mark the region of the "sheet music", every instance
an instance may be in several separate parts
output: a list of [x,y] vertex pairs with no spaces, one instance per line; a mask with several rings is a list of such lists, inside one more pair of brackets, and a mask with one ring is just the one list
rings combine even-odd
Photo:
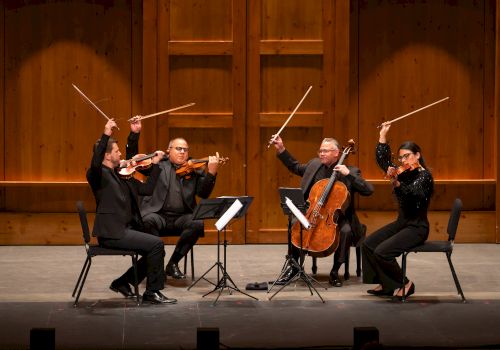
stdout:
[[221,231],[228,223],[239,211],[243,206],[243,205],[237,198],[234,202],[220,218],[215,224],[215,228],[216,227],[218,231]]
[[294,215],[301,223],[305,229],[309,229],[310,228],[310,224],[306,217],[302,214],[302,213],[293,203],[288,197],[285,197],[286,201],[285,202],[288,207]]

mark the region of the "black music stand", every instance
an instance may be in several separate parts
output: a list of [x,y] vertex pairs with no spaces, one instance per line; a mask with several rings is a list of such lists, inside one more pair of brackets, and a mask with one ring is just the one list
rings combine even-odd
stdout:
[[280,187],[279,190],[281,206],[284,214],[288,216],[288,251],[286,257],[286,259],[281,272],[269,289],[268,294],[276,283],[278,279],[282,278],[286,270],[290,267],[298,271],[295,276],[279,288],[269,299],[270,300],[288,285],[293,282],[297,281],[299,279],[303,280],[312,295],[313,295],[313,289],[323,303],[325,302],[313,284],[314,282],[326,290],[327,288],[310,276],[306,274],[303,267],[305,258],[303,253],[302,240],[302,233],[303,227],[300,222],[300,263],[295,260],[292,255],[292,246],[291,239],[292,223],[294,215],[286,203],[286,198],[290,199],[295,207],[303,213],[306,211],[306,204],[304,200],[302,190],[299,188],[288,188]]
[[[187,288],[189,290],[202,279],[210,283],[215,286],[213,290],[203,295],[204,297],[218,290],[219,293],[212,306],[215,306],[224,289],[228,288],[230,295],[232,290],[234,290],[258,301],[258,299],[240,290],[236,285],[227,272],[226,251],[227,246],[226,231],[227,224],[222,228],[217,231],[217,261],[200,277]],[[221,197],[210,199],[202,199],[196,208],[193,214],[193,220],[206,219],[220,219],[233,204],[237,199],[243,205],[239,211],[230,218],[230,220],[236,219],[244,216],[254,197],[245,196],[240,197]],[[217,267],[217,277],[218,283],[215,284],[204,277],[215,267]],[[222,230],[224,232],[223,251],[223,262],[220,261],[220,234]],[[222,277],[219,276],[222,272]],[[228,284],[229,281],[232,285]]]

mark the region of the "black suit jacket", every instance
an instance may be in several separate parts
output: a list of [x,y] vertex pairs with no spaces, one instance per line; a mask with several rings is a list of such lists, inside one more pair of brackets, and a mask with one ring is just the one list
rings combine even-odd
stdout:
[[[216,177],[211,174],[200,171],[194,171],[189,179],[183,178],[181,186],[183,201],[191,214],[196,206],[196,196],[203,198],[209,197],[215,185]],[[151,195],[142,196],[141,207],[141,212],[142,216],[152,213],[158,213],[162,208],[169,192],[170,176],[173,174],[172,169],[173,165],[167,157],[159,162],[159,167],[163,170],[159,177],[157,185]],[[127,160],[138,154],[138,146],[139,134],[131,132],[128,138],[127,147]]]
[[[114,170],[102,164],[109,136],[103,134],[92,158],[90,167],[87,172],[87,180],[91,187],[95,197],[96,203],[96,215],[93,230],[93,235],[98,237],[119,239],[123,237],[127,224],[130,224],[132,228],[141,231],[143,227],[142,219],[140,213],[137,199],[138,195],[148,195],[152,194],[161,170],[157,165],[153,165],[151,173],[145,184],[133,178],[125,180],[117,176]],[[131,217],[125,212],[129,207],[125,200],[130,197],[131,201],[130,205],[132,222],[128,223],[127,218]],[[128,197],[123,194],[121,183],[122,181],[127,187],[130,194]]]
[[[349,223],[353,232],[355,240],[362,235],[362,227],[355,211],[355,199],[354,194],[357,193],[364,196],[368,196],[372,194],[374,190],[373,185],[362,178],[360,169],[353,166],[346,166],[349,170],[349,175],[343,176],[339,173],[338,181],[344,182],[350,194],[350,202],[344,214],[345,218]],[[314,178],[316,173],[320,168],[322,164],[320,158],[314,158],[304,165],[300,163],[286,150],[279,154],[278,157],[291,172],[302,177],[301,182],[301,188],[304,195],[309,192],[313,185]],[[309,198],[303,198],[306,200]]]

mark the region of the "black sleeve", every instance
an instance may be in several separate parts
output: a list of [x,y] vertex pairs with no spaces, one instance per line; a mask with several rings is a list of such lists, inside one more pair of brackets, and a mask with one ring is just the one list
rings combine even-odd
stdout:
[[103,134],[100,139],[99,142],[95,148],[91,161],[90,167],[87,172],[87,180],[93,190],[97,189],[101,181],[102,173],[102,164],[106,150],[107,144],[110,136]]
[[143,183],[139,181],[132,177],[131,180],[134,184],[137,190],[137,194],[141,196],[150,196],[152,195],[157,182],[159,176],[162,170],[157,164],[153,164],[148,170],[151,170],[146,182]]
[[135,155],[139,153],[139,149],[138,145],[140,133],[138,133],[130,132],[127,140],[126,149],[126,160],[130,159]]
[[287,167],[289,171],[293,173],[302,177],[304,174],[307,167],[307,164],[303,164],[299,163],[286,149],[283,152],[278,154],[277,156],[280,161]]
[[372,184],[368,182],[361,176],[361,172],[359,168],[355,167],[349,167],[349,169],[350,173],[346,176],[351,182],[353,190],[359,193],[360,195],[367,196],[371,195],[374,191],[374,188]]
[[400,182],[400,186],[394,189],[395,193],[398,197],[406,197],[418,202],[428,200],[431,196],[433,192],[433,178],[430,172],[426,170],[421,170],[415,180],[409,183]]
[[199,178],[197,184],[196,190],[196,194],[201,198],[208,198],[210,195],[215,185],[216,180],[216,176],[212,175],[212,174],[208,172],[206,173],[199,174]]
[[379,167],[380,167],[385,173],[389,167],[393,167],[397,168],[397,167],[391,160],[391,150],[389,144],[385,143],[378,143],[376,149],[376,161]]

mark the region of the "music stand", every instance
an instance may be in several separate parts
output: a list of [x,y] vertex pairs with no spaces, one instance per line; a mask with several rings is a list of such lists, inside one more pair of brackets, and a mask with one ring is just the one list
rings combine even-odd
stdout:
[[[242,204],[241,208],[236,212],[229,215],[225,224],[217,229],[217,261],[200,277],[187,288],[189,290],[202,279],[203,279],[215,286],[213,290],[203,295],[204,297],[218,290],[220,291],[212,305],[215,306],[224,289],[228,288],[230,295],[232,290],[234,290],[258,301],[258,299],[240,290],[234,282],[227,272],[227,268],[226,251],[227,247],[226,228],[229,221],[244,216],[248,209],[254,197],[245,196],[239,197],[226,197],[228,196],[209,199],[202,199],[196,208],[193,214],[193,220],[206,219],[221,219],[237,200]],[[218,283],[215,284],[204,277],[215,267],[217,267],[217,277]],[[220,261],[220,234],[222,230],[224,233],[223,254],[223,262]],[[219,276],[222,272],[222,277]],[[228,284],[229,281],[232,285]]]
[[292,255],[292,246],[291,239],[292,223],[294,214],[287,203],[287,199],[293,203],[289,204],[304,213],[306,210],[306,204],[304,200],[302,190],[299,188],[289,188],[279,187],[280,203],[284,214],[288,216],[288,253],[281,272],[268,291],[268,294],[279,279],[282,278],[287,269],[290,268],[297,270],[295,276],[288,281],[277,290],[269,299],[270,300],[288,285],[300,279],[304,281],[313,296],[313,289],[324,304],[323,299],[313,284],[314,282],[326,290],[327,288],[310,276],[306,274],[303,267],[304,263],[304,257],[302,243],[302,234],[303,226],[300,222],[300,263],[295,260]]

